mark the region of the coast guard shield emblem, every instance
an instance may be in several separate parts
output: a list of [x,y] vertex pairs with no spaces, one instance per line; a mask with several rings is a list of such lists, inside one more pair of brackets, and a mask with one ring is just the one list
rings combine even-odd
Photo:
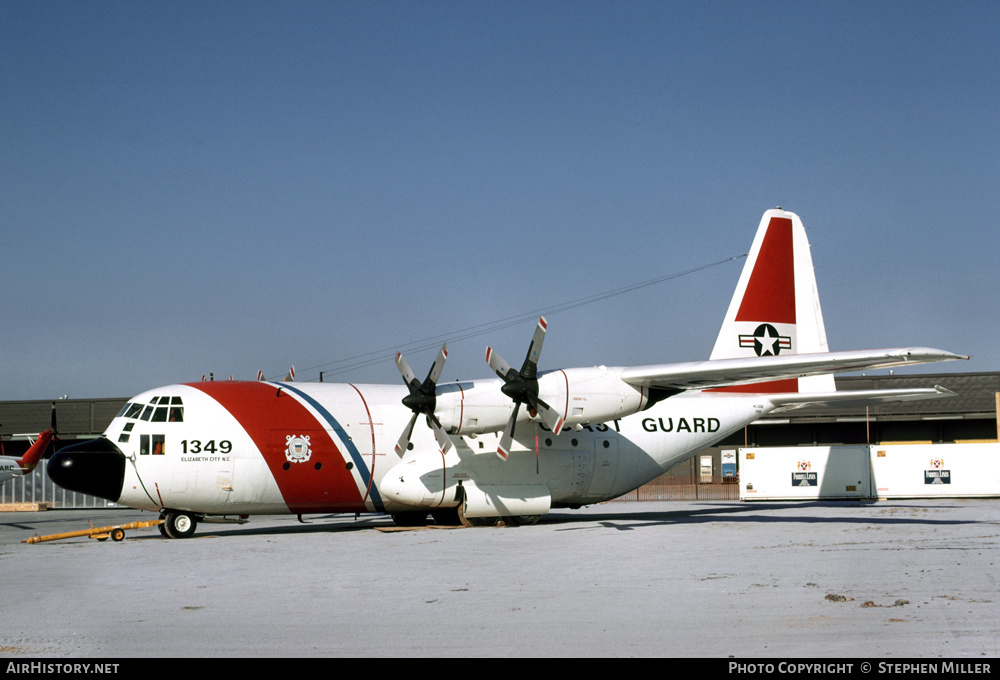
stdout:
[[285,437],[287,442],[286,455],[287,460],[294,463],[301,463],[306,462],[311,458],[310,441],[310,436],[297,436],[289,435]]

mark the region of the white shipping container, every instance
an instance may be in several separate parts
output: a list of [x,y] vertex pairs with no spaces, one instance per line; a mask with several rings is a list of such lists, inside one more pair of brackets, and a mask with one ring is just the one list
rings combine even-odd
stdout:
[[739,450],[740,500],[824,499],[869,498],[871,492],[868,446],[817,446],[804,447],[747,448]]
[[961,497],[1000,497],[1000,443],[978,443],[974,444],[901,445],[880,445],[871,447],[871,462],[873,498]]

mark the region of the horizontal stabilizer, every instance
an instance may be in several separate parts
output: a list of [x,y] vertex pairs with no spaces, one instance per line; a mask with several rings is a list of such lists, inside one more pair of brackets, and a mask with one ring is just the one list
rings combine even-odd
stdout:
[[825,374],[899,367],[970,358],[941,350],[919,347],[867,350],[727,359],[632,367],[623,369],[621,380],[638,387],[651,387],[674,390],[698,390],[806,377]]

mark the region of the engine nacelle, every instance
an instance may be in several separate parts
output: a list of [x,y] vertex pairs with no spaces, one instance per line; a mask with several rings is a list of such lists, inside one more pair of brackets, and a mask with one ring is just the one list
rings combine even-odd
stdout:
[[[538,377],[539,398],[562,415],[566,426],[580,426],[603,423],[636,413],[648,405],[648,391],[620,380],[621,368],[600,367],[563,369],[540,373]],[[515,403],[499,390],[503,383],[499,379],[473,382],[445,384],[438,387],[436,413],[447,433],[455,435],[470,435],[503,430],[512,413]],[[526,409],[521,408],[517,422],[526,422],[533,419]]]
[[[439,385],[437,390],[435,414],[439,419],[446,432],[453,435],[465,435],[480,434],[502,430],[510,418],[515,404],[499,390],[503,382],[499,380],[485,380],[481,381],[454,383]],[[527,415],[518,420],[527,420]]]
[[456,492],[457,482],[447,478],[447,470],[439,456],[418,456],[404,460],[387,472],[379,486],[380,491],[384,499],[411,506],[435,508],[456,506],[460,499]]
[[621,370],[602,367],[563,369],[544,373],[539,376],[539,398],[562,415],[567,426],[598,424],[614,420],[639,412],[647,405],[648,395],[646,390],[632,386],[620,379]]

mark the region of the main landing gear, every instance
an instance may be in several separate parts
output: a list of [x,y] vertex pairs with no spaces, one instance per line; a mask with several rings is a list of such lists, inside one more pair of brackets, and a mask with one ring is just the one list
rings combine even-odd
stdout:
[[[517,526],[528,526],[537,524],[541,516],[535,515],[469,518],[465,515],[464,504],[454,508],[438,509],[430,513],[433,519],[433,524],[440,526],[462,527]],[[400,527],[420,527],[428,525],[427,512],[414,511],[392,513],[391,517],[396,525]]]

